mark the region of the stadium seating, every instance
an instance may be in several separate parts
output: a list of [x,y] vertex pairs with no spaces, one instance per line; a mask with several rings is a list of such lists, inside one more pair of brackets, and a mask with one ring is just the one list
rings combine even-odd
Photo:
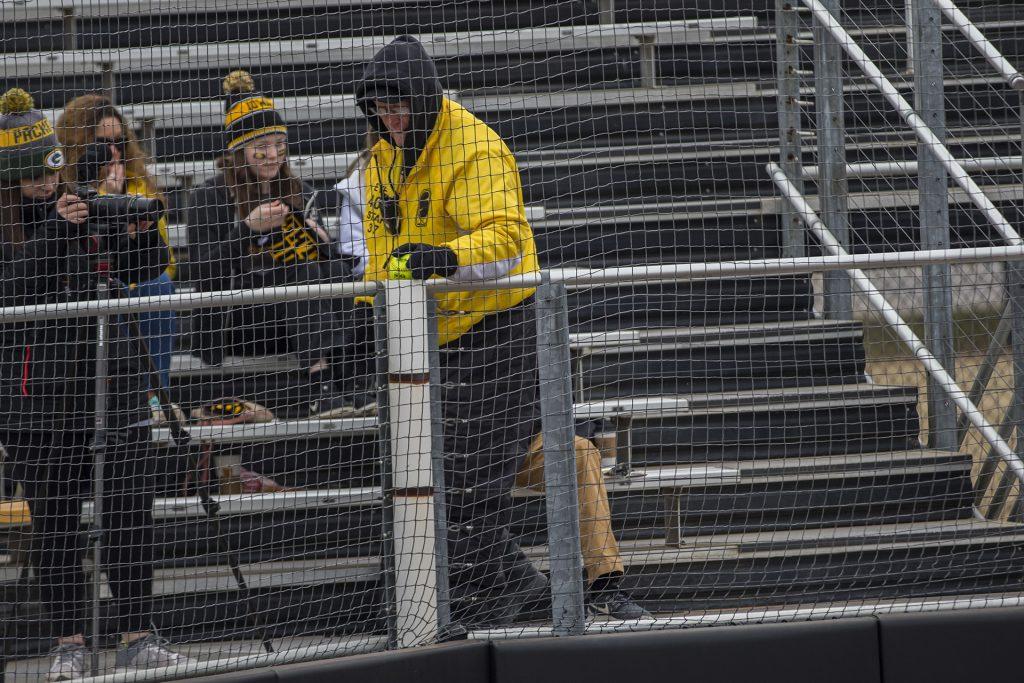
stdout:
[[[544,266],[608,266],[780,256],[779,203],[762,169],[777,153],[773,16],[761,1],[619,2],[608,23],[592,1],[453,3],[343,3],[260,1],[257,9],[218,10],[210,0],[185,0],[193,15],[152,0],[123,15],[124,0],[43,2],[29,20],[24,8],[0,9],[20,58],[4,60],[3,85],[28,85],[52,109],[85,90],[111,85],[154,154],[156,174],[172,198],[175,240],[183,255],[181,287],[189,287],[180,211],[183,193],[212,172],[222,109],[217,83],[229,67],[249,67],[279,103],[292,128],[297,169],[321,189],[329,187],[357,149],[363,128],[351,97],[351,81],[380,38],[405,31],[431,36],[448,91],[509,139],[520,165]],[[617,422],[620,467],[607,476],[614,526],[624,548],[628,586],[648,609],[665,613],[1024,590],[1018,567],[1024,532],[1018,525],[975,520],[969,456],[921,448],[917,390],[874,384],[866,374],[862,324],[822,319],[814,312],[811,277],[786,277],[572,289],[569,302],[579,422],[630,414]],[[222,497],[223,521],[209,522],[196,504],[165,497],[157,503],[158,625],[171,638],[253,637],[254,626],[227,564],[220,534],[242,555],[242,570],[259,597],[259,620],[276,635],[383,631],[382,514],[374,420],[288,421],[196,431],[196,435],[300,492]],[[188,355],[188,316],[183,316],[182,348],[172,373],[174,399],[187,407],[223,395],[244,395],[277,410],[294,403],[298,371],[286,360],[235,359],[211,368]],[[950,68],[947,83],[958,154],[988,156],[1017,150],[1016,112],[986,95],[997,81]],[[857,250],[914,249],[916,198],[905,181],[851,181],[852,220]],[[857,83],[847,101],[852,161],[914,157],[914,142],[873,92]],[[18,606],[5,635],[7,652],[22,655],[42,646],[14,568],[0,565],[2,610]],[[870,31],[902,24],[887,2],[866,1],[847,10],[865,28],[858,34],[893,61],[903,48],[900,31]],[[515,529],[542,568],[547,565],[543,498],[518,491]],[[1009,55],[1023,51],[1020,7],[1006,3],[984,7],[984,15]],[[959,245],[991,244],[995,239],[970,208],[956,204],[951,212]],[[1003,208],[1022,200],[1009,173],[989,175],[989,188]],[[636,37],[655,36],[653,54]],[[480,40],[455,40],[461,30]],[[259,65],[256,51],[275,60]]]

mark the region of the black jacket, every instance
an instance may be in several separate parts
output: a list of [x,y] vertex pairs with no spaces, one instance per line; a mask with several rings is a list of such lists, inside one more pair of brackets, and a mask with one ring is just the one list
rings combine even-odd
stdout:
[[[306,255],[287,260],[281,259],[281,250],[274,247],[281,244],[284,236],[280,230],[270,234],[254,232],[239,218],[223,175],[218,174],[194,190],[189,197],[186,217],[189,252],[190,273],[199,291],[207,292],[343,280],[350,265],[339,257],[336,244],[313,244],[310,234],[299,234],[307,231],[297,229],[292,236],[308,240]],[[229,323],[225,309],[205,309],[196,318],[196,347],[205,361],[218,364],[227,351],[223,333]],[[315,199],[313,218],[318,220],[321,211],[336,200],[336,192],[320,192]],[[312,195],[313,188],[304,182],[302,188],[304,202]],[[303,268],[288,267],[302,262]],[[301,223],[301,215],[294,219]]]
[[[167,266],[167,248],[155,227],[130,239],[123,230],[98,230],[72,224],[60,218],[50,204],[30,203],[22,207],[26,243],[5,255],[0,273],[0,302],[5,306],[54,304],[97,299],[100,261],[109,264],[108,273],[119,282],[144,282],[159,276]],[[94,428],[97,326],[95,317],[7,323],[0,333],[0,425],[26,430],[90,430]],[[149,386],[149,367],[124,317],[110,325],[109,362],[107,392],[107,427],[120,429],[147,418],[146,391]]]

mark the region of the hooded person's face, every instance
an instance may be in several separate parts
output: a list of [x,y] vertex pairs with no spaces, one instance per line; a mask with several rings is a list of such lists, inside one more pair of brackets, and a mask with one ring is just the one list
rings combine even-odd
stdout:
[[377,100],[373,100],[373,106],[377,115],[390,134],[393,142],[399,147],[403,146],[411,121],[411,108],[408,102],[388,103]]

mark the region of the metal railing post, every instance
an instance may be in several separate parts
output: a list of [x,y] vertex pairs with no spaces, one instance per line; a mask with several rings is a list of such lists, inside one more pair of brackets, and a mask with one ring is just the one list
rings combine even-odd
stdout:
[[[776,0],[776,40],[778,93],[777,97],[780,155],[780,164],[790,178],[800,179],[802,175],[801,163],[802,155],[800,136],[801,122],[799,60],[799,47],[797,43],[799,28],[799,17],[792,0]],[[786,202],[781,202],[781,257],[800,257],[805,255],[805,234],[799,219]],[[804,189],[802,180],[797,180],[797,185],[802,193]]]
[[[915,110],[940,143],[944,143],[946,126],[945,120],[942,63],[941,12],[930,2],[920,2],[912,9],[913,23]],[[922,249],[946,249],[950,247],[950,231],[948,197],[948,177],[945,169],[931,145],[918,141],[918,179],[920,242]],[[924,341],[943,367],[952,374],[955,370],[953,323],[952,270],[948,264],[923,267],[924,325]],[[935,379],[928,377],[928,443],[931,448],[954,451],[958,450],[956,409],[940,389]]]
[[535,294],[539,388],[542,421],[546,507],[551,578],[553,630],[556,635],[578,635],[584,632],[585,620],[582,573],[583,569],[580,535],[574,440],[571,369],[566,294],[566,286],[544,281]]
[[437,617],[440,640],[446,640],[457,635],[451,632],[451,614],[448,551],[447,546],[447,495],[444,472],[444,422],[440,368],[440,359],[438,339],[436,298],[430,297],[428,301],[428,344],[430,365],[431,457],[434,484],[435,544],[435,561],[437,569]]
[[381,570],[383,589],[383,608],[387,630],[386,649],[396,649],[398,645],[397,626],[396,620],[394,530],[393,490],[390,413],[388,403],[388,338],[386,297],[384,292],[379,292],[374,296],[373,325],[375,357],[374,371],[377,385],[378,445],[378,464],[380,468],[380,482],[382,506],[381,551]]
[[[104,542],[105,538],[103,501],[106,447],[108,443],[107,434],[107,398],[108,392],[110,316],[100,314],[97,318],[96,352],[94,389],[95,393],[93,424],[94,428],[92,445],[93,461],[93,517],[89,532],[93,547],[92,596],[90,670],[93,676],[99,676],[99,663],[102,646],[102,626],[101,603]],[[97,284],[97,300],[110,300],[110,285],[102,275]]]
[[913,73],[916,67],[915,63],[917,52],[916,45],[918,38],[917,34],[914,28],[915,24],[915,4],[916,0],[905,0],[904,5],[904,23],[906,27],[906,71]]
[[391,488],[384,494],[390,497],[393,521],[395,638],[398,647],[409,647],[436,641],[439,634],[435,501],[430,359],[428,324],[428,292],[421,281],[385,281],[382,285],[387,318],[387,414],[391,469]]
[[[836,38],[816,22],[814,26],[814,56],[816,119],[818,142],[818,164],[819,168],[818,191],[823,219],[844,248],[848,248],[850,243],[848,215],[848,186],[846,174],[844,105],[842,85],[843,53]],[[829,318],[846,320],[852,318],[852,290],[849,276],[844,272],[834,271],[823,274],[824,315]],[[834,16],[839,16],[840,0],[822,0],[821,4]]]

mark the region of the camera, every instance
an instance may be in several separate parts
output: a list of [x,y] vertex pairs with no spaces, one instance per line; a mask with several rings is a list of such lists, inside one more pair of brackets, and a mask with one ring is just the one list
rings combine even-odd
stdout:
[[74,193],[89,207],[89,219],[101,219],[112,225],[137,224],[144,221],[156,222],[163,217],[165,210],[163,202],[159,199],[137,195],[117,194],[100,194],[94,189],[86,185],[80,185],[74,189]]

